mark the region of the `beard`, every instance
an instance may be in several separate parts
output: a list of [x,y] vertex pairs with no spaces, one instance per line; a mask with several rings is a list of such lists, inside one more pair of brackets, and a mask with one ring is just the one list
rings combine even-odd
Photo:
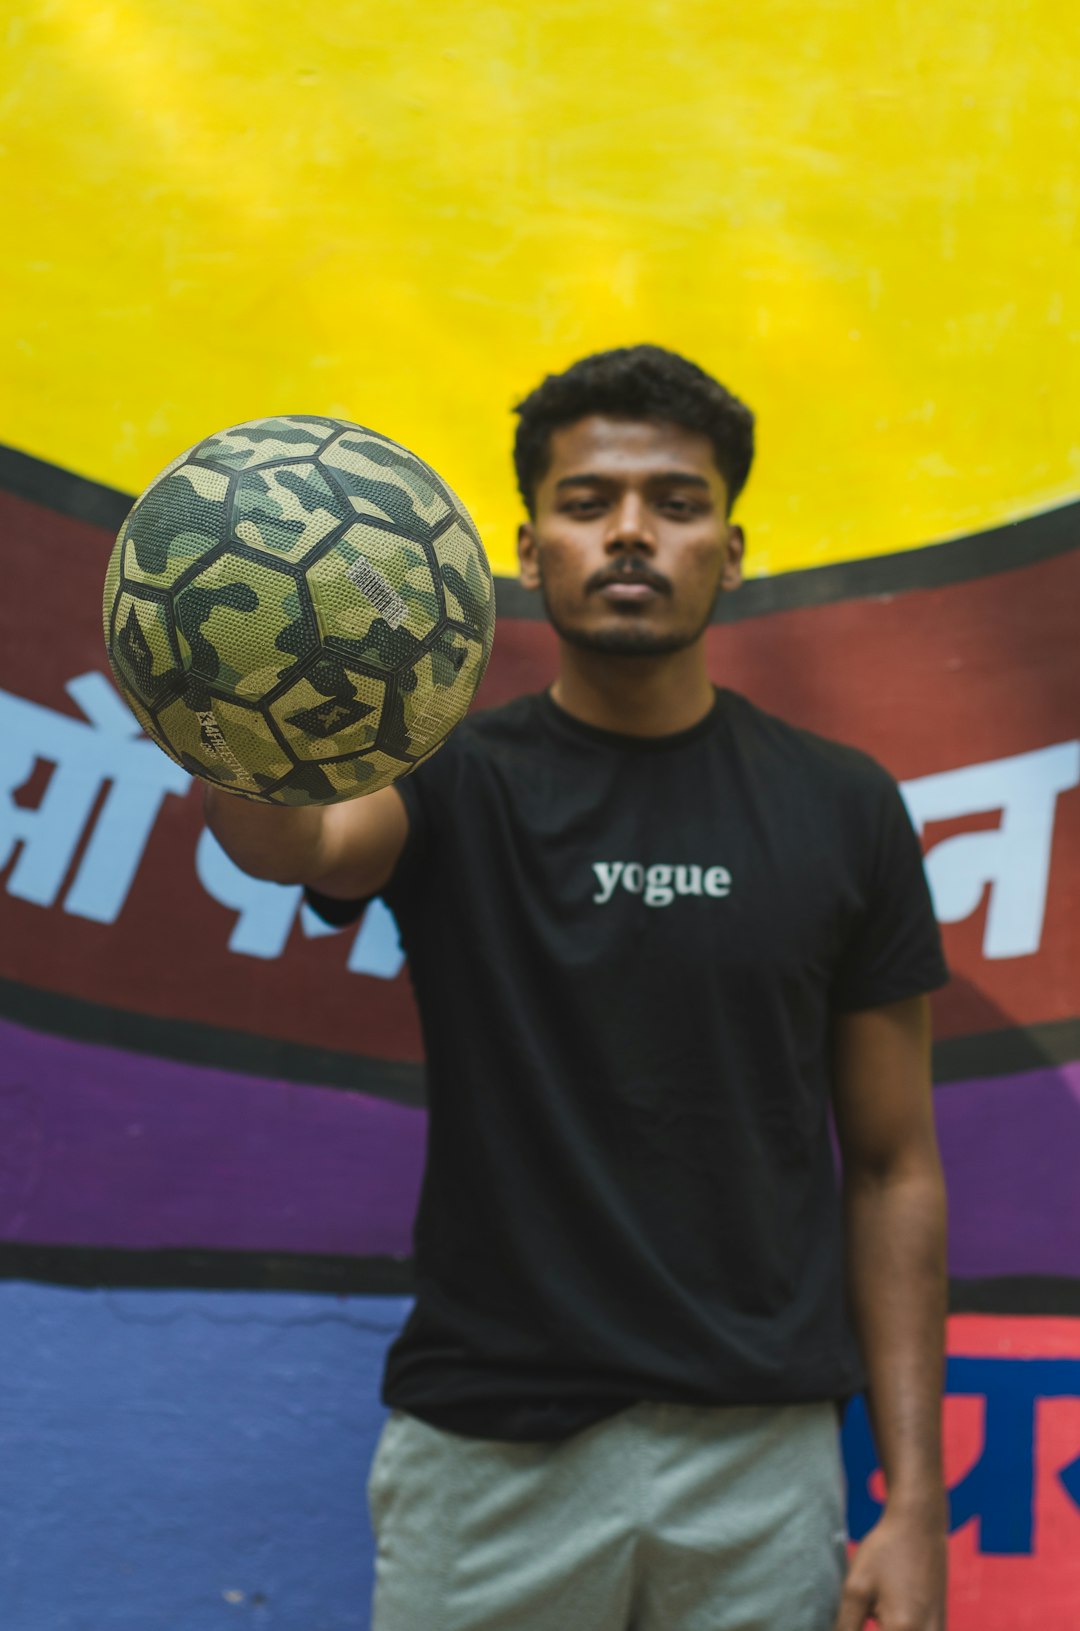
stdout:
[[547,617],[559,639],[578,649],[614,657],[647,659],[669,655],[692,646],[702,637],[712,620],[715,601],[711,603],[695,625],[673,629],[657,630],[635,620],[632,615],[626,615],[618,623],[596,630],[578,627],[567,621],[553,608],[542,581],[540,587]]
[[652,658],[671,654],[684,649],[694,642],[695,636],[678,631],[659,632],[633,626],[615,627],[594,631],[583,630],[561,624],[549,615],[550,621],[560,639],[579,649],[615,657],[632,658]]

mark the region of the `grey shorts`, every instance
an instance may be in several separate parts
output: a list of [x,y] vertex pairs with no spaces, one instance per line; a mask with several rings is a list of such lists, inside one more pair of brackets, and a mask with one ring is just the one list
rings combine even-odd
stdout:
[[706,1408],[643,1403],[557,1444],[510,1444],[451,1435],[401,1413],[391,1414],[379,1441],[369,1481],[369,1501],[377,1544],[373,1631],[801,1631],[832,1631],[845,1570],[844,1488],[835,1408],[827,1403],[771,1407]]

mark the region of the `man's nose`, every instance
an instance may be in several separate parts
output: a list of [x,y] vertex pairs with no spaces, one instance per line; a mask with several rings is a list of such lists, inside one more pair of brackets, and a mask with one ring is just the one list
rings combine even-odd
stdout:
[[637,494],[626,494],[613,510],[604,546],[612,552],[633,549],[654,550],[655,542],[645,504]]

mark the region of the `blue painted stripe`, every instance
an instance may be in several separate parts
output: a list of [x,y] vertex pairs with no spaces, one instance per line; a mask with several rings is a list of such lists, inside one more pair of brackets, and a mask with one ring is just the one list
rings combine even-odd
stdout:
[[367,1469],[383,1413],[377,1399],[383,1357],[408,1308],[406,1299],[233,1292],[87,1291],[15,1282],[0,1285],[0,1441],[0,1623],[5,1631],[219,1631],[367,1631],[373,1554],[364,1493]]

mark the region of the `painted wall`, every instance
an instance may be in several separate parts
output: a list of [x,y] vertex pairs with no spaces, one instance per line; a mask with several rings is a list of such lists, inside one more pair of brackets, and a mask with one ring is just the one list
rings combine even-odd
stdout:
[[[508,461],[512,403],[546,371],[600,346],[648,338],[686,350],[746,396],[760,413],[761,455],[742,510],[755,574],[710,634],[714,674],[789,719],[868,748],[898,775],[919,828],[954,981],[935,1001],[937,1111],[950,1188],[953,1307],[945,1436],[953,1509],[952,1631],[1072,1631],[1080,1605],[1080,955],[1080,755],[1075,611],[1080,575],[1080,319],[1071,254],[1080,192],[1064,4],[950,0],[938,9],[772,0],[732,15],[699,1],[501,5],[275,7],[127,1],[90,8],[54,0],[6,13],[10,84],[0,104],[0,161],[10,242],[0,320],[8,360],[0,381],[0,1346],[0,1625],[7,1631],[363,1630],[371,1556],[363,1496],[383,1353],[407,1306],[409,1237],[425,1136],[419,1032],[391,918],[376,904],[356,931],[325,933],[290,892],[243,878],[202,831],[192,787],[136,730],[107,680],[97,607],[110,542],[133,494],[180,448],[228,422],[276,411],[343,413],[398,435],[446,473],[481,523],[499,579],[500,625],[483,703],[545,683],[552,638],[510,578],[516,509]],[[872,1521],[881,1486],[859,1409],[845,1429],[854,1533]]]

